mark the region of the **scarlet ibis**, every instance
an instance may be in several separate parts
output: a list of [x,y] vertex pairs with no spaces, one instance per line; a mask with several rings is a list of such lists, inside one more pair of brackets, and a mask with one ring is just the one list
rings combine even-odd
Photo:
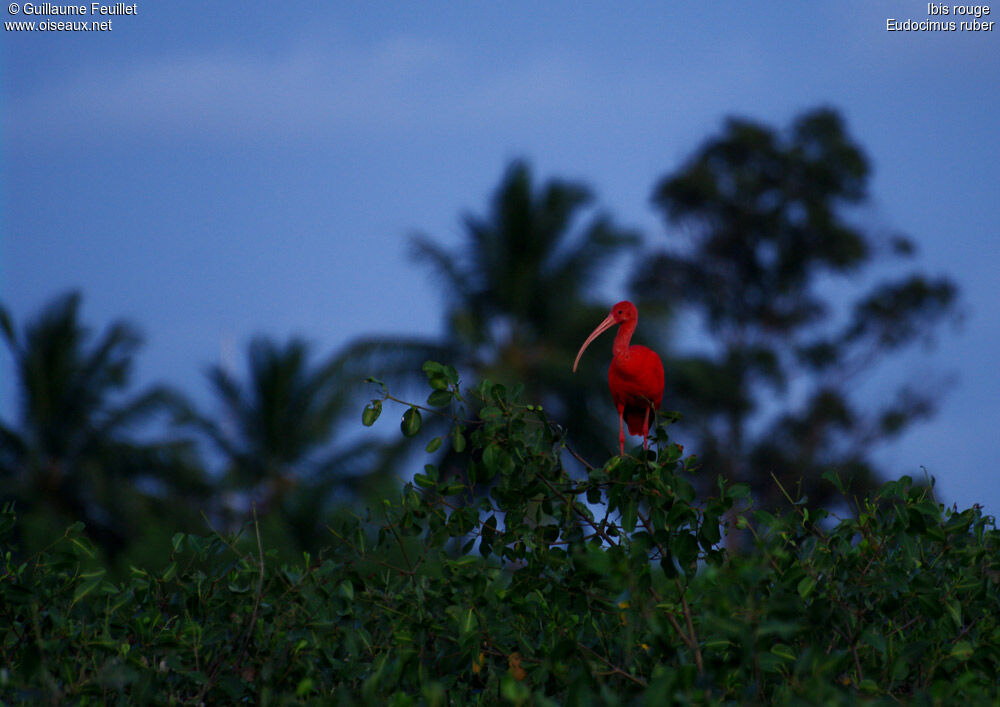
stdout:
[[631,435],[642,435],[644,451],[648,449],[648,435],[650,419],[662,402],[664,386],[664,371],[661,359],[653,350],[640,345],[628,345],[637,325],[638,314],[636,306],[630,301],[621,301],[613,306],[609,314],[593,331],[580,348],[573,366],[574,373],[585,349],[602,333],[616,324],[621,325],[615,337],[613,348],[613,356],[608,375],[610,392],[619,415],[619,433],[620,451],[624,455],[625,423]]

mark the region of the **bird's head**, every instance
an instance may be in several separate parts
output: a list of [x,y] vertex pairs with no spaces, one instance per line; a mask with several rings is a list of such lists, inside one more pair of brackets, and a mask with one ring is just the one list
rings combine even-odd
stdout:
[[579,361],[585,349],[602,333],[614,325],[637,320],[637,308],[631,301],[620,301],[612,307],[609,314],[594,330],[588,337],[580,349],[574,362],[573,371],[576,371]]
[[620,301],[612,307],[609,317],[613,319],[614,322],[619,324],[628,321],[633,321],[637,320],[637,308],[631,301]]

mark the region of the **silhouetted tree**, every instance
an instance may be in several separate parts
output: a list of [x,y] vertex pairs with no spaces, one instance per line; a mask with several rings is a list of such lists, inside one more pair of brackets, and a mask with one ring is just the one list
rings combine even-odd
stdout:
[[709,139],[675,174],[663,178],[652,197],[674,234],[672,247],[645,260],[634,275],[633,290],[678,304],[699,315],[713,344],[712,352],[673,357],[667,364],[667,398],[684,416],[707,471],[751,484],[757,498],[770,503],[779,496],[772,473],[787,487],[808,493],[812,504],[826,504],[829,486],[816,483],[824,469],[836,469],[856,492],[870,489],[878,473],[871,456],[875,443],[899,434],[908,424],[933,412],[935,388],[908,386],[888,396],[882,409],[864,412],[850,395],[862,374],[870,372],[883,355],[929,336],[937,324],[954,313],[957,288],[948,278],[912,273],[880,283],[857,297],[844,322],[823,292],[819,282],[834,275],[856,275],[882,254],[904,258],[914,252],[912,241],[900,236],[882,240],[853,222],[851,208],[866,201],[870,165],[835,111],[821,108],[799,116],[786,133],[747,120],[729,119],[722,134]]
[[199,429],[224,456],[227,464],[222,484],[231,495],[227,510],[236,514],[242,523],[251,502],[261,516],[273,515],[286,524],[299,548],[312,549],[327,536],[320,526],[333,505],[347,501],[360,484],[372,482],[364,476],[385,466],[379,462],[391,457],[392,447],[380,447],[369,440],[346,445],[335,445],[335,422],[346,412],[356,413],[343,378],[343,359],[333,356],[311,365],[308,344],[294,337],[283,346],[260,336],[249,345],[247,378],[243,382],[221,366],[212,366],[207,374],[220,409],[218,415],[201,413],[188,402],[177,401],[177,422]]
[[112,323],[92,345],[90,332],[79,321],[80,294],[73,293],[54,299],[20,335],[7,311],[0,308],[2,332],[15,361],[20,397],[20,410],[17,424],[0,423],[0,495],[35,515],[57,514],[57,526],[71,520],[85,522],[87,533],[113,558],[148,525],[151,513],[162,516],[176,512],[178,499],[203,498],[205,484],[191,446],[183,442],[138,442],[132,433],[164,408],[170,394],[165,388],[154,388],[130,396],[127,391],[132,364],[141,341],[136,329],[124,322]]

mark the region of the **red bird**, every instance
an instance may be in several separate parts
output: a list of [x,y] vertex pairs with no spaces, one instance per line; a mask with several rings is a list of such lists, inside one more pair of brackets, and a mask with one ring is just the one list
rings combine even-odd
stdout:
[[637,325],[637,308],[630,301],[621,301],[612,307],[611,312],[593,331],[580,348],[573,366],[574,373],[585,349],[602,333],[616,324],[621,324],[614,341],[613,356],[608,375],[611,396],[619,414],[620,442],[620,453],[624,454],[624,425],[627,424],[630,435],[642,435],[644,451],[648,449],[648,435],[650,420],[662,402],[664,386],[664,370],[660,357],[649,348],[639,345],[628,345]]

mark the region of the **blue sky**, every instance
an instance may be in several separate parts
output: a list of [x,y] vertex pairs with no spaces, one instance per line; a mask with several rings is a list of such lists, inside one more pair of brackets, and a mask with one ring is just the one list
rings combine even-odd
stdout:
[[[1000,416],[1000,327],[998,206],[1000,194],[1000,32],[886,32],[886,18],[926,20],[926,2],[842,1],[834,3],[348,2],[138,3],[136,17],[115,17],[111,33],[2,33],[2,239],[0,243],[0,298],[21,322],[60,291],[82,289],[85,321],[98,328],[121,316],[137,322],[146,334],[136,382],[168,381],[203,400],[202,368],[224,356],[239,356],[250,336],[304,334],[324,353],[363,333],[437,334],[440,330],[441,292],[407,256],[407,238],[417,230],[456,245],[461,237],[460,213],[481,211],[510,159],[526,156],[542,179],[555,176],[585,181],[619,223],[640,229],[652,246],[669,234],[649,205],[650,188],[734,114],[782,126],[804,109],[827,104],[840,110],[873,162],[872,201],[859,217],[877,232],[903,231],[920,244],[919,269],[950,275],[961,284],[967,321],[930,352],[905,356],[896,367],[921,378],[934,369],[957,375],[936,419],[916,428],[879,456],[894,473],[920,474],[921,464],[939,478],[943,497],[962,506],[977,502],[1000,514],[996,427]],[[0,352],[0,413],[8,420],[15,406],[10,358]],[[621,293],[613,282],[597,294],[611,302]]]

